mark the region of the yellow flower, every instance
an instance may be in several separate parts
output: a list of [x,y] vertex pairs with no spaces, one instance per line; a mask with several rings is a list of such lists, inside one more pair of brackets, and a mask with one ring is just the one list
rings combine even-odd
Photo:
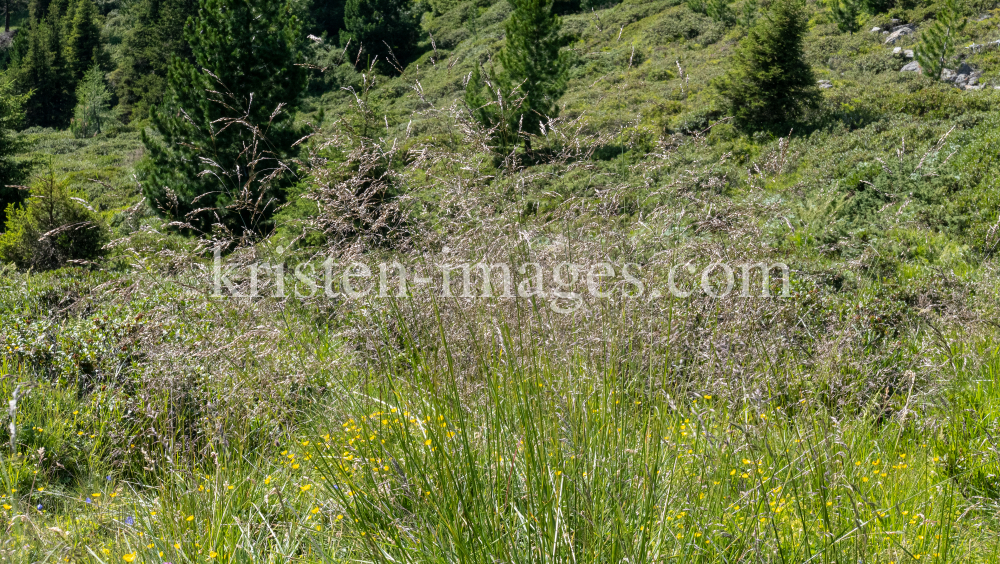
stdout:
[[6,510],[9,510],[13,507],[7,504],[3,504],[3,508]]
[[300,486],[300,490],[301,492],[305,492],[311,489],[313,485],[309,484],[304,484],[306,485]]
[[264,483],[266,484],[264,485],[269,485],[271,481],[271,477],[269,474],[265,479]]
[[338,514],[336,518],[338,521],[343,519],[343,515],[342,514]]
[[426,439],[424,443],[426,446],[430,446],[432,443],[431,439]]
[[93,493],[90,495],[94,498],[97,498],[101,496],[101,493],[97,492],[99,493]]
[[110,550],[106,548],[102,548],[102,553],[106,555],[109,554],[110,554]]
[[210,551],[208,556],[210,557],[208,558],[213,558],[217,557],[218,553],[214,551]]
[[175,543],[174,546],[175,549],[180,550],[181,547],[179,543]]
[[129,563],[133,562],[136,558],[137,557],[137,553],[131,553],[123,555],[123,560],[128,563]]
[[186,521],[190,522],[194,520],[194,515],[191,515],[186,518]]
[[315,514],[319,513],[320,509],[317,507],[311,510],[312,513]]

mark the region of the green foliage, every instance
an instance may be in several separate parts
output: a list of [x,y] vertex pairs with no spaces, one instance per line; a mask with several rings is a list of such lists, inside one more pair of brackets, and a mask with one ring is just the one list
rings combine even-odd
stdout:
[[933,24],[923,30],[921,34],[921,42],[916,50],[916,56],[923,73],[937,80],[941,78],[942,73],[948,62],[956,53],[960,35],[966,26],[967,19],[963,17],[962,11],[955,0],[945,0],[943,8],[939,11],[936,19]]
[[310,7],[310,14],[314,28],[314,32],[318,34],[324,34],[330,38],[336,38],[340,30],[344,28],[344,18],[345,14],[346,0],[312,0]]
[[[561,34],[561,19],[553,13],[551,0],[508,0],[513,10],[509,18],[504,24],[506,43],[498,57],[503,66],[503,81],[518,89],[524,96],[511,116],[510,127],[523,134],[540,134],[543,121],[559,116],[558,99],[565,92],[569,62],[568,54],[561,49],[569,39]],[[525,137],[526,147],[530,147],[530,138]]]
[[863,5],[866,12],[873,15],[885,13],[894,8],[897,4],[897,0],[863,0]]
[[832,15],[840,31],[852,34],[858,31],[860,27],[859,17],[861,13],[862,7],[861,0],[828,0],[828,4]]
[[74,83],[82,78],[85,73],[95,62],[100,60],[101,42],[100,29],[96,23],[97,12],[92,0],[79,0],[75,3],[71,21],[67,16],[65,25],[69,31],[66,40],[66,60],[68,75]]
[[25,106],[26,120],[29,124],[45,126],[60,126],[67,121],[68,113],[72,107],[72,82],[69,78],[60,36],[61,28],[58,4],[51,4],[49,15],[43,19],[32,19],[27,31],[26,52],[23,57],[15,61],[12,68],[19,90],[24,93],[32,93]]
[[166,85],[166,76],[172,57],[177,56],[184,60],[191,60],[190,47],[184,39],[184,28],[188,18],[197,14],[198,0],[145,0],[129,5],[127,15],[130,26],[122,39],[121,58],[111,76],[122,114],[128,119],[141,120],[147,118],[151,107],[162,103]]
[[[294,152],[293,146],[300,136],[288,107],[294,106],[305,87],[305,72],[297,63],[302,59],[302,30],[290,4],[264,0],[201,0],[201,17],[184,35],[191,46],[195,64],[175,56],[168,73],[168,93],[166,103],[154,111],[152,122],[159,136],[143,135],[148,154],[144,194],[152,206],[166,216],[202,230],[218,222],[234,232],[244,233],[257,231],[282,201],[283,184],[276,178]],[[200,174],[208,167],[210,174]]]
[[[19,156],[28,146],[23,137],[14,131],[21,126],[24,118],[23,106],[28,96],[15,93],[15,87],[9,77],[3,75],[0,79],[0,207],[6,210],[8,206],[20,204],[24,198],[18,185],[22,185],[30,170],[31,162]],[[5,218],[0,218],[0,233],[4,230]]]
[[686,0],[687,6],[693,11],[697,13],[706,15],[718,22],[728,23],[732,23],[735,19],[727,1],[725,0]]
[[418,14],[414,11],[414,4],[409,0],[346,0],[344,11],[344,29],[339,36],[342,43],[352,42],[363,47],[373,61],[376,56],[387,64],[387,68],[395,69],[414,54],[419,30]]
[[80,201],[51,173],[40,180],[32,187],[31,196],[24,206],[9,205],[6,210],[7,230],[0,238],[0,261],[12,262],[22,269],[47,270],[61,267],[72,261],[93,261],[104,255],[103,247],[108,241],[107,230],[100,216]]
[[102,127],[106,127],[111,115],[110,101],[111,97],[104,80],[104,74],[99,66],[95,65],[87,72],[79,83],[77,89],[77,104],[73,121],[71,123],[71,129],[76,137],[90,137],[102,132]]
[[818,98],[816,82],[812,69],[803,59],[803,40],[808,28],[808,18],[801,0],[775,0],[764,17],[760,18],[740,44],[732,58],[731,67],[724,77],[716,81],[716,88],[729,105],[727,109],[741,127],[754,130],[784,127],[801,115],[804,109],[815,105]]

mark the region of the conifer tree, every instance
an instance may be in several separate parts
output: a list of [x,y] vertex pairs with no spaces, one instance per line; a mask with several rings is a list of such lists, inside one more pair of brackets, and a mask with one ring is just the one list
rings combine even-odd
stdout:
[[944,7],[938,14],[934,23],[923,31],[921,35],[921,42],[916,51],[916,57],[923,73],[937,80],[941,78],[942,73],[949,59],[954,56],[959,37],[967,22],[957,4],[956,0],[946,0]]
[[96,60],[101,47],[100,39],[100,30],[95,20],[97,13],[92,0],[77,0],[73,6],[73,10],[64,17],[67,30],[66,51],[65,57],[67,65],[68,74],[73,82],[79,81]]
[[[161,211],[169,218],[184,221],[204,231],[219,220],[233,232],[248,233],[260,228],[284,197],[282,182],[247,179],[248,170],[275,169],[295,152],[293,146],[299,136],[287,107],[296,103],[305,85],[305,73],[298,63],[303,49],[301,27],[290,3],[267,0],[200,0],[199,16],[184,34],[191,46],[194,64],[175,55],[167,74],[167,94],[163,105],[152,110],[152,124],[160,136],[142,135],[148,154],[144,167],[148,175],[143,190],[152,207]],[[236,209],[233,203],[248,198],[258,203],[256,210]],[[211,174],[200,174],[210,168]]]
[[860,24],[858,20],[862,10],[862,0],[828,0],[831,13],[840,31],[848,33],[852,35],[860,29]]
[[118,98],[119,107],[124,119],[144,119],[149,116],[149,108],[161,103],[165,92],[167,71],[174,54],[184,60],[192,61],[192,57],[189,45],[184,39],[184,30],[188,18],[197,14],[198,0],[143,0],[129,5],[126,15],[132,24],[122,39],[121,57],[110,78]]
[[19,91],[23,94],[31,94],[25,105],[26,122],[30,124],[52,127],[64,126],[72,107],[72,95],[69,90],[69,81],[65,74],[65,66],[58,34],[58,24],[52,25],[49,17],[39,21],[32,21],[27,31],[27,49],[23,58],[15,62],[12,72]]
[[728,104],[728,108],[738,125],[747,129],[766,129],[784,126],[801,115],[804,109],[815,105],[819,95],[814,75],[803,55],[803,40],[806,33],[808,20],[802,0],[775,0],[764,17],[759,18],[748,34],[740,43],[732,59],[732,67],[714,85]]
[[341,44],[351,41],[356,45],[361,44],[367,53],[380,58],[394,67],[394,57],[401,64],[411,55],[416,44],[418,29],[417,14],[413,11],[409,0],[346,0],[344,11],[344,29],[340,35]]
[[76,137],[91,137],[102,132],[111,115],[110,103],[111,95],[106,86],[103,72],[98,65],[94,65],[84,76],[78,84],[77,89],[77,104],[71,125],[71,129]]
[[[541,123],[547,118],[558,117],[557,99],[565,92],[568,69],[568,55],[560,49],[566,44],[566,38],[561,35],[561,20],[552,10],[552,0],[508,0],[513,8],[511,15],[505,23],[506,44],[498,56],[508,83],[520,89],[524,96],[520,110],[514,118],[518,124],[518,130],[529,135],[541,132]],[[530,148],[530,142],[526,136],[526,147]]]
[[23,184],[30,170],[31,163],[17,156],[27,148],[25,140],[16,133],[24,118],[23,106],[28,95],[17,94],[15,84],[4,76],[0,81],[0,233],[4,230],[5,211],[9,205],[22,203],[26,194],[16,186]]

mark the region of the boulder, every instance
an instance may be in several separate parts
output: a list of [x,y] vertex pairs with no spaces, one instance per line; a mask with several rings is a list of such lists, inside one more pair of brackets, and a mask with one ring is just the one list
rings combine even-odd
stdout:
[[818,83],[818,87],[821,89],[828,89],[833,87],[833,85],[831,81],[827,80],[819,80]]
[[899,72],[917,72],[917,73],[921,72],[921,68],[919,64],[915,61],[911,61],[904,66]]
[[870,31],[872,33],[878,33],[882,31],[882,29],[881,28],[876,26],[877,27],[873,27]]
[[904,36],[912,34],[916,31],[916,26],[912,24],[908,24],[904,25],[896,26],[886,39],[884,44],[891,45]]

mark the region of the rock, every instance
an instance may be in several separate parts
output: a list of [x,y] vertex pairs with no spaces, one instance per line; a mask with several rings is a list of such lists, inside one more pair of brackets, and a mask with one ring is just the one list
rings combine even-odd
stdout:
[[921,68],[919,64],[915,61],[911,61],[904,66],[899,72],[917,72],[917,73],[921,72]]
[[885,40],[884,44],[892,44],[904,36],[914,33],[916,29],[916,25],[908,24],[895,27],[890,35]]
[[0,50],[5,50],[11,47],[14,39],[18,33],[19,29],[14,29],[7,32],[0,32]]
[[899,24],[900,20],[897,18],[894,18],[890,19],[890,24],[895,25],[895,24]]
[[988,20],[992,18],[992,14],[988,13],[982,13],[977,19],[977,21],[983,21]]
[[893,56],[897,56],[901,55],[902,51],[902,48],[900,47],[895,47],[892,52]]
[[879,27],[873,27],[870,31],[870,33],[878,33],[882,31],[883,30]]
[[942,70],[940,80],[947,82],[953,82],[958,75],[954,70],[946,68]]
[[833,85],[831,81],[827,80],[819,80],[818,83],[818,87],[821,89],[828,89],[833,87]]
[[915,55],[913,50],[904,50],[903,53],[905,58],[910,59],[914,59]]

